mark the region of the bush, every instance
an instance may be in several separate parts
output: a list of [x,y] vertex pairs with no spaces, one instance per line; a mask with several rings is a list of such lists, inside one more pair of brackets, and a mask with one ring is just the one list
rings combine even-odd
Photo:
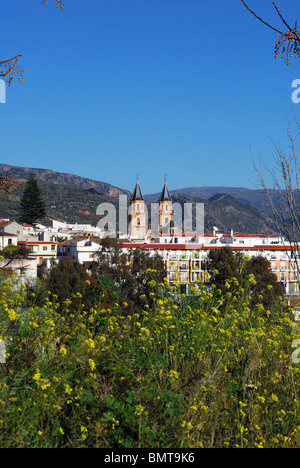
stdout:
[[291,360],[293,341],[299,337],[299,327],[295,325],[282,300],[278,299],[272,314],[259,302],[250,308],[251,281],[242,288],[234,281],[229,281],[225,294],[217,288],[208,289],[200,284],[193,297],[173,296],[169,286],[153,281],[149,299],[145,293],[140,299],[143,307],[140,313],[127,314],[127,305],[116,298],[110,305],[103,303],[89,309],[82,304],[82,293],[76,292],[60,304],[56,296],[48,294],[42,307],[31,307],[25,310],[26,294],[10,280],[3,280],[0,292],[0,336],[6,342],[7,362],[0,365],[0,448],[26,447],[59,448],[90,447],[108,448],[131,447],[161,448],[206,447],[299,447],[299,401],[300,367]]

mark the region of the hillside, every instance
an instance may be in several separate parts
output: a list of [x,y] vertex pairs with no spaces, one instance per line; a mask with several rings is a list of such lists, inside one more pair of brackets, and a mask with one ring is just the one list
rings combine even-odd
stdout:
[[[51,220],[54,219],[71,223],[88,224],[96,225],[100,218],[96,216],[97,205],[106,201],[117,205],[119,195],[124,194],[130,198],[129,192],[106,183],[84,178],[71,174],[66,174],[44,169],[36,169],[0,164],[0,173],[5,173],[13,170],[15,174],[23,183],[15,193],[11,200],[0,200],[0,218],[18,219],[18,204],[26,181],[33,172],[42,190],[47,206],[48,218],[42,222],[47,225],[51,225]],[[205,232],[212,232],[213,226],[217,226],[222,232],[229,232],[231,229],[247,233],[255,233],[276,234],[276,228],[270,216],[270,211],[262,191],[242,188],[218,187],[196,187],[170,191],[174,203],[204,203],[205,209]],[[150,204],[157,201],[159,194],[153,194],[145,197],[150,213]]]
[[214,226],[218,227],[220,231],[227,233],[231,230],[252,234],[257,233],[276,235],[277,233],[276,227],[272,219],[266,214],[244,203],[240,200],[228,194],[217,194],[207,200],[182,194],[172,195],[173,202],[184,203],[204,203],[205,219],[205,232],[211,233]]
[[[96,209],[99,204],[104,202],[117,203],[117,198],[102,195],[93,189],[87,190],[75,187],[71,187],[64,185],[53,184],[39,181],[39,185],[42,190],[43,196],[45,200],[48,214],[47,219],[43,220],[43,224],[51,226],[53,219],[74,224],[91,224],[96,225],[100,218],[96,216]],[[18,219],[18,206],[24,187],[23,183],[15,192],[11,199],[0,200],[0,218]]]
[[[173,203],[179,203],[183,206],[184,203],[204,203],[205,215],[205,232],[212,232],[213,226],[217,226],[222,232],[229,232],[231,229],[247,233],[256,233],[275,234],[276,230],[273,222],[267,215],[253,208],[230,195],[220,194],[216,195],[208,200],[198,198],[186,195],[180,194],[173,196]],[[47,207],[48,218],[42,222],[47,225],[51,225],[51,220],[54,219],[70,223],[87,224],[97,225],[99,218],[96,214],[96,210],[99,204],[106,202],[112,203],[117,206],[118,201],[115,197],[111,197],[100,194],[93,188],[86,190],[81,188],[62,185],[39,181]],[[15,193],[12,199],[0,200],[0,218],[18,219],[18,205],[25,184],[23,184]],[[150,203],[148,203],[149,211],[150,214]]]
[[[226,194],[231,196],[240,200],[244,203],[257,209],[265,212],[270,213],[270,207],[265,194],[263,190],[259,190],[251,189],[240,187],[212,187],[206,186],[204,187],[191,187],[180,189],[170,191],[171,195],[185,195],[208,200],[212,197],[218,194]],[[158,199],[159,194],[152,194],[147,196],[147,199],[150,201]]]
[[14,170],[14,175],[22,181],[26,181],[32,173],[39,182],[44,182],[78,188],[85,190],[93,189],[101,195],[112,197],[117,197],[121,194],[128,194],[127,190],[123,190],[106,183],[85,178],[72,174],[67,174],[56,172],[51,170],[21,167],[17,166],[12,166],[5,164],[0,164],[0,173],[3,174]]

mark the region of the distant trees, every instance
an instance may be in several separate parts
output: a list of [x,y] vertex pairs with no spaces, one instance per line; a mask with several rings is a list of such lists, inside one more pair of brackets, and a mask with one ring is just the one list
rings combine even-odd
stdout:
[[43,219],[46,215],[46,208],[42,193],[37,181],[32,174],[26,183],[23,194],[20,204],[20,222],[27,223],[33,225],[35,225],[37,221]]

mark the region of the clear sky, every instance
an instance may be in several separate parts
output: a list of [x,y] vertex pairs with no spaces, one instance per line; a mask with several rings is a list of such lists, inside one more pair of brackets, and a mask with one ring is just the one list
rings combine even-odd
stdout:
[[[291,82],[300,78],[299,58],[288,68],[282,59],[274,59],[275,34],[252,17],[239,0],[67,0],[64,12],[54,8],[55,0],[48,0],[49,6],[42,5],[42,0],[11,0],[1,5],[1,60],[22,53],[22,65],[25,69],[25,84],[15,83],[7,92],[7,104],[0,104],[0,163],[51,169],[103,181],[125,189],[133,190],[138,172],[143,194],[161,191],[166,173],[169,189],[197,186],[240,186],[255,188],[256,177],[250,154],[250,148],[255,160],[262,156],[266,164],[273,165],[272,145],[269,137],[286,145],[286,117],[300,116],[300,105],[293,104]],[[248,0],[249,4],[260,14],[279,26],[280,22],[273,9],[271,0]],[[290,22],[300,16],[299,0],[278,0],[277,4]]]

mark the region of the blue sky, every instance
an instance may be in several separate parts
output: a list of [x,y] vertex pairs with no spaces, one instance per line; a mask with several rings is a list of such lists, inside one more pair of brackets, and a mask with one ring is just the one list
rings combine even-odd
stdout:
[[[7,92],[7,104],[0,104],[0,119],[1,163],[51,169],[107,182],[132,191],[138,173],[144,194],[161,191],[166,173],[170,189],[198,186],[240,186],[255,188],[256,177],[249,150],[257,161],[260,155],[271,168],[273,161],[271,138],[286,146],[286,116],[300,115],[300,105],[293,104],[291,82],[300,78],[299,58],[288,68],[282,59],[274,59],[275,34],[257,21],[247,12],[239,0],[205,2],[200,0],[67,0],[64,12],[54,8],[55,0],[48,0],[49,6],[42,5],[42,0],[11,0],[1,5],[1,60],[20,53],[25,71],[25,84],[15,83]],[[261,15],[281,27],[273,9],[271,0],[249,0],[249,4]],[[290,22],[298,16],[299,0],[278,0],[277,4]]]

